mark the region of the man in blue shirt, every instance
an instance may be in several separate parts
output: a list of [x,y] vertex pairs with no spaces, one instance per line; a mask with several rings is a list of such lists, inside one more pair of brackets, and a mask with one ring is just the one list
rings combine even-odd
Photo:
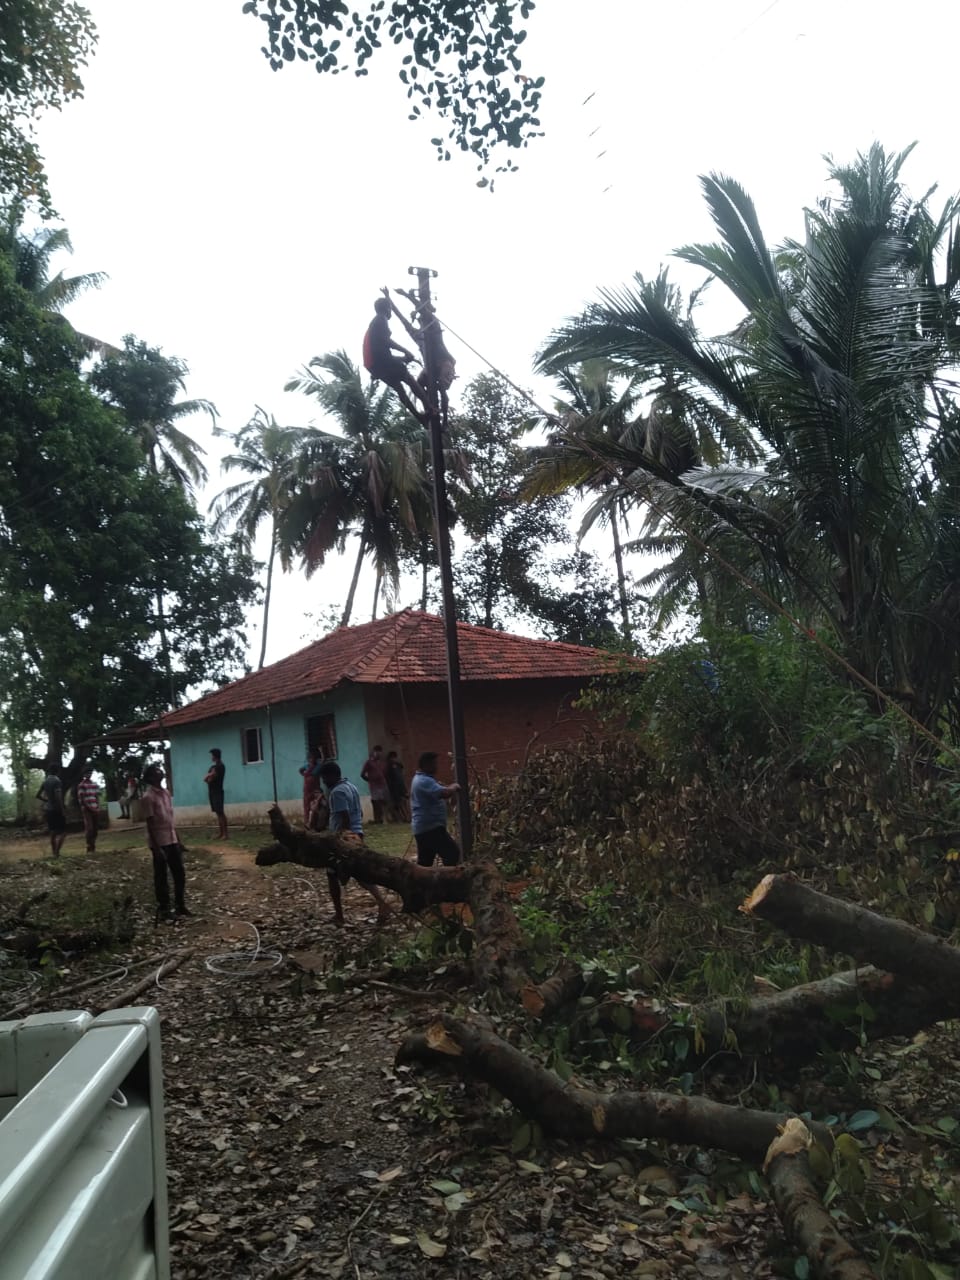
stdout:
[[436,781],[438,753],[429,751],[421,754],[410,788],[412,828],[417,847],[417,861],[420,866],[433,866],[438,856],[446,867],[457,865],[461,859],[461,850],[447,830],[446,800],[461,790],[457,782],[444,787]]
[[[328,789],[329,831],[344,834],[351,833],[363,839],[362,809],[359,791],[342,773],[338,763],[326,760],[320,768],[320,779]],[[328,869],[328,884],[334,907],[334,922],[338,927],[344,924],[341,885],[336,873]],[[373,896],[378,906],[378,924],[384,923],[392,913],[378,886],[362,884],[363,888]]]

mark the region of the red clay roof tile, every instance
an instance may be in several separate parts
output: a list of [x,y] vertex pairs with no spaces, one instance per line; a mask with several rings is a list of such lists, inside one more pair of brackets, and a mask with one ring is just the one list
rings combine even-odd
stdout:
[[[169,728],[222,715],[321,695],[343,682],[362,684],[386,684],[447,681],[444,623],[441,617],[409,609],[374,622],[340,629],[303,649],[163,717],[163,727]],[[461,674],[463,681],[569,678],[586,678],[618,669],[624,659],[599,649],[529,638],[459,622],[457,626]],[[647,664],[638,659],[625,660],[641,669]]]

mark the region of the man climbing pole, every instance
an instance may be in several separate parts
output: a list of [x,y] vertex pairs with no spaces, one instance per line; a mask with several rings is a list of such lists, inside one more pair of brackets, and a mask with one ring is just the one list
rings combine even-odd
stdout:
[[[423,398],[424,394],[407,367],[407,362],[415,360],[417,356],[391,339],[389,322],[392,306],[389,298],[380,297],[374,304],[376,314],[367,329],[363,344],[363,364],[373,379],[381,381],[394,390],[403,405],[418,421],[422,421],[422,412],[404,390],[404,386],[408,386],[416,397]],[[401,351],[403,358],[392,355],[393,351]]]
[[423,402],[429,406],[429,389],[424,348],[427,328],[438,326],[436,349],[437,361],[436,380],[440,393],[440,408],[445,415],[448,410],[448,392],[456,376],[456,361],[445,346],[432,304],[420,304],[407,290],[397,290],[415,306],[414,316],[420,320],[420,327],[415,327],[402,313],[393,301],[388,288],[384,287],[381,292],[389,300],[392,312],[400,321],[411,338],[419,346],[423,368],[417,378],[418,393]]

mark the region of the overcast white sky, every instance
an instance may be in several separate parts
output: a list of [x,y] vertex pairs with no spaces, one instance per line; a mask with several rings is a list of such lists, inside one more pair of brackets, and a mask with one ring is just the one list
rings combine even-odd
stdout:
[[[274,74],[261,53],[260,24],[232,0],[86,0],[99,29],[99,48],[85,76],[86,98],[42,122],[40,133],[55,204],[75,243],[69,273],[103,269],[111,279],[68,312],[77,327],[115,343],[129,331],[190,363],[189,394],[213,399],[228,430],[242,426],[258,403],[285,423],[315,420],[311,402],[282,390],[286,378],[313,355],[344,346],[355,360],[380,285],[406,286],[408,265],[433,266],[440,317],[516,381],[532,387],[531,357],[550,330],[606,285],[620,285],[637,269],[650,276],[681,243],[712,236],[696,178],[710,169],[734,175],[752,193],[771,242],[802,232],[802,208],[825,190],[823,152],[846,160],[876,139],[893,149],[918,141],[906,178],[917,195],[938,180],[944,193],[959,187],[953,84],[940,51],[957,47],[960,7],[940,0],[914,0],[909,9],[863,0],[575,0],[541,0],[529,21],[524,72],[545,77],[542,138],[518,155],[519,173],[497,176],[495,194],[479,189],[472,158],[438,164],[429,140],[441,131],[436,121],[413,123],[387,49],[365,78],[320,76],[299,62]],[[297,574],[280,583],[267,660],[279,658],[304,643],[304,614],[341,601],[348,572],[337,565],[306,584]],[[199,417],[191,428],[210,452],[211,496],[224,486],[217,459],[224,448]],[[483,366],[450,340],[465,382]],[[368,618],[373,575],[362,582],[355,622]],[[251,656],[258,651],[257,627],[250,627]]]

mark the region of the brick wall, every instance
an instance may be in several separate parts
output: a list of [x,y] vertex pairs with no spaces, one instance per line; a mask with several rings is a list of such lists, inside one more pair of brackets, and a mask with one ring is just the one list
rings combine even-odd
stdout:
[[[580,739],[586,730],[597,728],[594,716],[570,706],[582,690],[581,682],[564,680],[506,680],[464,683],[463,687],[465,734],[471,771],[483,776],[490,772],[510,772],[521,766],[528,753]],[[420,751],[435,750],[442,756],[438,775],[442,781],[450,776],[448,757],[451,747],[447,694],[444,686],[432,684],[409,684],[399,689],[379,686],[366,689],[366,715],[372,743],[380,742],[385,751],[396,750],[405,764],[408,781],[413,774]]]

